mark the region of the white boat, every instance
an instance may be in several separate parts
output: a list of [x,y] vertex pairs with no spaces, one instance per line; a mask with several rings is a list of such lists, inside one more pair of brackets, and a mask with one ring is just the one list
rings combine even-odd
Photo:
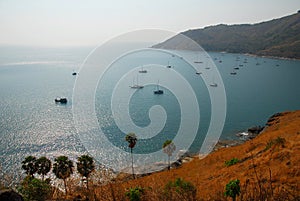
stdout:
[[215,83],[210,84],[211,87],[217,87],[218,86],[217,83],[213,82]]
[[210,67],[208,65],[208,61],[206,61],[206,65],[205,69],[210,69]]
[[135,89],[141,89],[145,87],[143,85],[139,85],[138,82],[138,77],[137,75],[136,82],[135,84],[134,80],[133,78],[133,83],[130,87],[130,88]]
[[212,87],[217,87],[218,86],[216,82],[214,80],[216,79],[213,79],[213,82],[209,85]]

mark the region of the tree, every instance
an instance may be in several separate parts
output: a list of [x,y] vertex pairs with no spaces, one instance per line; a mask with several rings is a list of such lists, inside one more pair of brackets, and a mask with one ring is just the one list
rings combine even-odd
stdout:
[[42,181],[44,181],[44,177],[49,171],[50,173],[51,165],[51,161],[47,158],[43,156],[44,157],[39,157],[41,158],[37,159],[35,165],[36,163],[37,173],[41,175],[42,175]]
[[56,176],[57,178],[62,179],[63,179],[65,190],[66,195],[67,193],[66,179],[69,177],[70,177],[73,172],[73,163],[72,161],[67,158],[69,157],[64,156],[60,156],[54,159],[55,163],[53,165],[53,172]]
[[170,170],[170,158],[172,155],[172,154],[176,149],[176,147],[172,141],[173,140],[166,140],[163,145],[163,152],[167,154],[168,156],[168,170]]
[[51,185],[45,181],[39,180],[41,179],[33,178],[32,176],[28,175],[21,183],[21,184],[18,188],[18,190],[22,195],[23,196],[25,201],[34,201],[32,200],[39,201],[43,201],[49,198],[51,193]]
[[28,175],[32,177],[33,177],[33,176],[37,171],[36,164],[35,166],[36,158],[37,157],[31,156],[27,156],[23,162],[22,160],[22,169],[24,169],[27,175]]
[[137,137],[136,137],[135,133],[128,133],[125,138],[125,140],[129,143],[128,147],[129,147],[131,151],[132,167],[132,172],[133,178],[135,178],[134,174],[133,161],[133,149],[137,141]]
[[87,155],[83,155],[79,157],[78,158],[77,167],[77,171],[79,172],[81,176],[86,178],[87,184],[87,189],[89,188],[88,183],[88,179],[90,174],[94,171],[95,167],[94,160],[93,158]]
[[228,196],[231,197],[233,201],[237,200],[236,199],[236,195],[237,197],[240,193],[240,188],[239,184],[240,182],[237,178],[236,180],[232,180],[227,184],[226,185],[224,194],[226,195],[224,196]]

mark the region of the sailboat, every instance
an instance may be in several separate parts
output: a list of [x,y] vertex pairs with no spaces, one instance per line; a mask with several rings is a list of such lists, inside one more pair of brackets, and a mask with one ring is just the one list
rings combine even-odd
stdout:
[[156,90],[154,91],[154,95],[155,94],[159,95],[164,93],[163,90],[159,89],[159,83],[158,85],[159,81],[158,81]]
[[169,64],[169,60],[168,63],[167,68],[171,68],[171,65]]
[[143,66],[140,71],[139,69],[139,73],[147,73],[147,70],[143,69]]
[[206,65],[205,69],[210,69],[210,67],[208,65],[208,61],[206,61]]
[[137,81],[135,85],[134,80],[133,78],[133,83],[130,87],[130,88],[135,89],[141,89],[145,87],[143,85],[139,85],[138,82],[138,75],[136,79]]

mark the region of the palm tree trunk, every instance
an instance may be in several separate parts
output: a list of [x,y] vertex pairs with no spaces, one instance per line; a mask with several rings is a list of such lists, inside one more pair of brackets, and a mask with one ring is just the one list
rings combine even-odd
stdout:
[[65,190],[65,194],[67,195],[67,189],[66,180],[64,179],[63,178]]
[[170,156],[168,156],[168,170],[170,170]]
[[132,173],[134,180],[135,178],[134,171],[133,162],[133,158],[132,149],[131,147],[131,151],[132,165]]
[[89,189],[89,184],[88,177],[86,177],[87,185],[87,189]]

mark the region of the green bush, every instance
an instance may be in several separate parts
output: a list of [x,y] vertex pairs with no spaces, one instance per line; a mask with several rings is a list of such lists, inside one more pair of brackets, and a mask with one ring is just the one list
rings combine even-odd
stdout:
[[19,186],[18,191],[24,197],[25,201],[43,201],[50,197],[51,191],[51,187],[50,185],[47,181],[43,181],[39,179],[31,177],[32,176],[28,176],[21,182],[21,186]]
[[174,182],[170,181],[167,183],[164,190],[167,200],[196,200],[196,188],[192,183],[185,181],[180,178],[177,178]]
[[239,159],[235,158],[230,159],[232,160],[226,161],[225,160],[225,165],[228,167],[233,165],[239,162]]
[[129,199],[131,201],[141,201],[141,197],[144,192],[144,189],[141,187],[136,187],[134,188],[129,188],[125,193],[125,194]]
[[227,196],[231,197],[233,201],[237,200],[236,199],[236,195],[237,197],[240,193],[240,182],[237,178],[236,180],[232,180],[227,184],[226,185],[224,195]]

